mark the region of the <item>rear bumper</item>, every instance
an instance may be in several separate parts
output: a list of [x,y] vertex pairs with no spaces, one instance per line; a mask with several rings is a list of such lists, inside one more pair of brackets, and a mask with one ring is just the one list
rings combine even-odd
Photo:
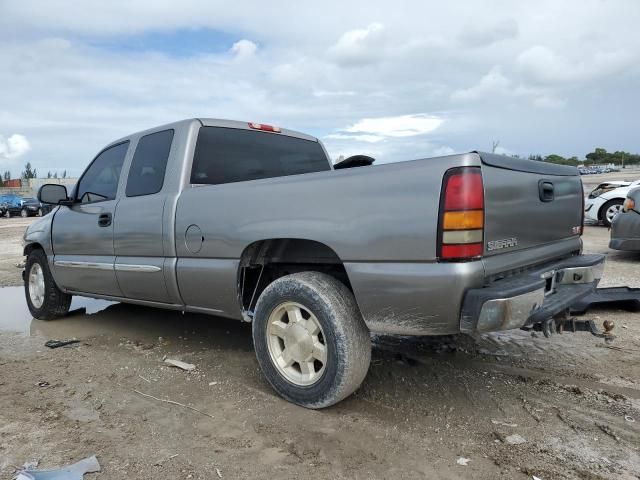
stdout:
[[506,330],[520,328],[543,321],[569,308],[571,304],[591,293],[597,286],[604,268],[604,255],[580,255],[561,261],[545,265],[532,271],[499,280],[487,287],[468,290],[465,296],[461,313],[460,331],[466,333]]
[[640,214],[634,211],[631,211],[619,214],[615,217],[611,227],[611,239],[609,245],[611,249],[630,251],[640,251]]

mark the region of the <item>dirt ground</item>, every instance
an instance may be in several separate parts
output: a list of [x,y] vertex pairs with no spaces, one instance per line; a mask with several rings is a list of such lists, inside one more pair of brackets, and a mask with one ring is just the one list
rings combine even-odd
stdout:
[[[98,479],[242,479],[246,478],[375,479],[638,479],[640,475],[640,313],[601,309],[588,312],[587,318],[615,320],[618,338],[610,345],[588,334],[558,334],[550,339],[520,331],[471,337],[423,338],[375,337],[372,367],[361,389],[352,397],[331,408],[312,412],[280,400],[262,377],[253,353],[249,325],[227,320],[93,300],[74,299],[74,306],[87,308],[62,320],[47,322],[32,320],[27,312],[17,264],[21,260],[20,237],[30,219],[0,219],[0,286],[0,373],[0,478],[11,478],[22,463],[38,460],[40,468],[63,466],[96,453],[103,472],[85,476]],[[609,251],[607,229],[593,226],[585,229],[585,251],[607,253],[608,260],[602,285],[640,286],[640,255]],[[43,346],[46,339],[80,338],[75,346],[52,350]],[[163,365],[164,356],[195,364],[197,369],[189,373]],[[157,399],[179,402],[198,411]]]

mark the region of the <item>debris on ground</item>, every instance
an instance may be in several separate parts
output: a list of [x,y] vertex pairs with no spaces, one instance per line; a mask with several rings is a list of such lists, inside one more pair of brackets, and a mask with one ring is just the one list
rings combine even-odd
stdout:
[[216,473],[219,478],[223,478],[222,475],[221,470],[218,468],[214,469],[216,470]]
[[619,443],[620,439],[618,435],[607,425],[603,424],[596,424],[599,429],[606,434],[613,438]]
[[80,341],[80,340],[73,338],[74,339],[55,340],[51,340],[47,341],[44,345],[49,348],[53,349],[73,344],[81,342]]
[[461,466],[467,466],[468,464],[471,460],[468,458],[461,457],[457,459],[456,463]]
[[635,418],[629,415],[625,415],[624,417],[627,422],[633,423],[635,422]]
[[168,399],[162,399],[149,394],[144,393],[134,389],[134,392],[142,396],[156,400],[161,402],[179,406],[186,408],[211,418],[216,418],[210,414],[185,404],[175,401]]
[[516,427],[518,427],[518,425],[514,423],[510,423],[493,419],[491,420],[492,424],[497,425],[515,428]]
[[58,469],[50,470],[45,470],[25,469],[19,472],[14,480],[82,480],[85,473],[99,472],[101,468],[95,455],[84,459],[72,465]]
[[36,386],[44,388],[50,386],[50,383],[46,381],[41,381],[36,384]]
[[180,454],[174,454],[163,460],[160,460],[153,464],[155,466],[161,466],[166,462],[178,456]]
[[505,437],[505,442],[511,445],[518,445],[526,443],[526,441],[521,435],[517,434],[513,434]]
[[193,364],[191,364],[178,360],[166,358],[164,362],[171,366],[182,369],[182,370],[189,371],[193,370],[197,367]]

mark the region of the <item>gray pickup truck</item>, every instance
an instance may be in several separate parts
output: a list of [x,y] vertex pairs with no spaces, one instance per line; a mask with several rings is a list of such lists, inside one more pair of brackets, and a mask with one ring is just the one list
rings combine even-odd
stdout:
[[67,314],[73,294],[230,318],[251,322],[257,359],[268,381],[282,397],[309,408],[323,408],[339,401],[358,389],[370,364],[371,332],[404,335],[435,335],[482,332],[546,326],[596,287],[602,272],[603,255],[581,255],[583,191],[578,169],[478,152],[357,168],[334,168],[321,143],[311,136],[267,125],[210,119],[190,119],[127,136],[110,144],[93,159],[70,194],[62,185],[44,185],[38,194],[41,202],[57,205],[51,213],[30,225],[24,236],[26,302],[34,318],[53,319]]

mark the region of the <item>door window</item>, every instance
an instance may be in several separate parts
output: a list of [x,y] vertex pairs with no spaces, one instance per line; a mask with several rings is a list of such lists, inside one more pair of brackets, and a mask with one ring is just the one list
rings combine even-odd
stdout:
[[127,181],[126,192],[126,196],[130,197],[154,194],[159,192],[162,188],[164,181],[167,163],[174,134],[174,130],[167,130],[143,136],[139,141],[132,162]]
[[76,199],[82,203],[90,203],[115,199],[117,191],[120,175],[129,144],[127,141],[104,150],[97,156],[83,175],[78,184]]

